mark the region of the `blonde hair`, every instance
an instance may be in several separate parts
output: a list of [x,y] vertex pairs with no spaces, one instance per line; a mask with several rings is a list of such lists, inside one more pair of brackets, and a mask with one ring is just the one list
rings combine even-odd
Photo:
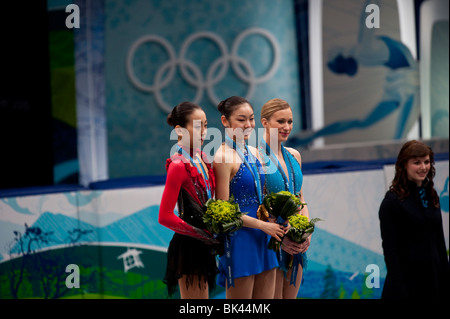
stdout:
[[265,118],[265,119],[269,120],[270,118],[275,112],[289,108],[290,108],[290,105],[284,100],[279,98],[275,98],[266,102],[263,106],[261,110],[261,119]]

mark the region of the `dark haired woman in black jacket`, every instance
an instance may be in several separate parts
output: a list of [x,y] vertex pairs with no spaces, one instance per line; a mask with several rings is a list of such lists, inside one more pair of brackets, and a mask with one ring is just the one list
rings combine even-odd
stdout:
[[405,143],[399,153],[395,167],[395,176],[389,189],[380,205],[379,214],[383,251],[387,269],[387,273],[382,294],[383,299],[401,298],[406,299],[420,298],[443,299],[449,297],[449,264],[444,237],[441,212],[438,195],[434,187],[433,179],[435,175],[434,156],[432,149],[421,142],[413,140]]

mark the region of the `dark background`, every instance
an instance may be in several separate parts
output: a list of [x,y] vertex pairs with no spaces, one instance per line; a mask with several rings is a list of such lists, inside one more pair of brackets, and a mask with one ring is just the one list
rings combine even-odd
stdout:
[[32,1],[0,1],[0,140],[0,188],[8,188],[49,185],[53,184],[52,127],[50,80],[47,1],[43,0]]

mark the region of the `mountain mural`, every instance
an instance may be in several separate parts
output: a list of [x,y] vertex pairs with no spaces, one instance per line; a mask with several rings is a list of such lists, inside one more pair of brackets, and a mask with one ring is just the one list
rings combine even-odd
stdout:
[[307,253],[309,259],[315,261],[317,265],[327,266],[328,265],[333,265],[333,268],[344,272],[348,272],[352,274],[357,272],[361,273],[365,272],[367,265],[374,264],[378,265],[380,269],[380,275],[384,278],[386,274],[384,256],[363,247],[357,244],[347,240],[316,227],[314,234],[312,235],[311,244]]
[[[359,296],[373,298],[379,298],[382,289],[370,290],[364,289],[365,271],[368,264],[377,264],[380,269],[380,280],[382,288],[386,271],[383,256],[366,248],[323,230],[317,227],[313,235],[310,247],[308,251],[308,264],[303,276],[303,283],[299,293],[301,298],[325,298],[330,295],[334,298],[353,298]],[[84,243],[99,244],[103,243],[132,244],[146,245],[167,248],[174,232],[158,224],[158,216],[159,206],[151,206],[102,227],[97,227],[69,216],[47,212],[43,213],[28,229],[33,229],[33,234],[42,236],[40,241],[34,237],[31,247],[33,251],[52,247]],[[12,225],[8,225],[11,230],[10,242],[14,242],[13,231],[19,231],[24,235],[24,227],[12,230]],[[23,247],[27,247],[30,237],[23,236]],[[19,243],[13,247],[13,253],[19,253]],[[216,298],[221,298],[220,293]]]
[[[41,215],[31,227],[39,228],[42,233],[47,233],[47,241],[31,247],[33,249],[41,249],[54,246],[67,245],[75,243],[92,242],[125,243],[150,245],[167,248],[174,232],[158,224],[158,216],[159,206],[155,205],[141,210],[102,227],[97,227],[90,224],[68,216],[46,212]],[[317,227],[312,237],[311,245],[308,251],[308,258],[311,262],[309,269],[323,271],[327,265],[332,265],[334,269],[352,274],[358,272],[363,274],[368,264],[375,264],[380,267],[381,275],[385,277],[385,266],[383,256],[354,243],[332,234]],[[19,253],[18,243],[13,248],[13,253]],[[13,237],[11,231],[11,242]]]
[[[32,243],[31,250],[48,248],[53,246],[68,245],[76,243],[97,242],[110,242],[151,245],[167,248],[174,232],[170,230],[158,223],[158,216],[159,206],[150,206],[103,227],[97,227],[90,224],[68,216],[46,212],[41,215],[29,228],[39,228],[41,233],[46,235],[46,240]],[[20,248],[17,243],[12,249],[12,253],[18,253]],[[24,248],[29,242],[24,238]],[[13,232],[11,232],[11,242],[13,239]],[[23,229],[23,226],[15,230]]]

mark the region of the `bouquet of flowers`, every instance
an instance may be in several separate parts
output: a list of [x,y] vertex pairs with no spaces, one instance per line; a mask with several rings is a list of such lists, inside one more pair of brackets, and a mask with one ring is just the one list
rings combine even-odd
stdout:
[[239,205],[234,202],[234,198],[232,196],[229,201],[210,198],[205,204],[203,208],[204,212],[203,217],[203,221],[210,232],[216,235],[221,235],[228,234],[237,230],[241,228],[244,223],[240,217],[246,213],[240,213]]
[[203,208],[203,220],[209,232],[213,233],[214,237],[223,240],[223,244],[217,249],[216,253],[220,256],[225,254],[225,261],[228,271],[227,280],[228,286],[234,286],[234,276],[231,262],[232,258],[231,253],[231,246],[230,237],[234,235],[234,232],[241,228],[243,225],[243,221],[240,217],[246,214],[241,212],[238,204],[234,202],[234,198],[232,195],[229,200],[209,199],[205,204]]
[[315,230],[315,222],[323,220],[319,218],[315,218],[308,221],[308,217],[300,214],[295,214],[288,218],[289,223],[291,226],[286,235],[293,241],[300,243],[304,242]]
[[[308,217],[300,214],[294,214],[287,218],[291,227],[289,229],[286,235],[289,238],[293,241],[299,243],[303,243],[314,231],[315,227],[315,223],[323,220],[319,218],[316,218],[309,220]],[[292,268],[290,283],[291,284],[295,285],[297,276],[298,268],[298,264],[302,264],[303,269],[306,269],[307,265],[307,260],[306,255],[299,253],[289,258],[281,258],[284,259],[280,263],[282,264],[281,268],[286,271],[291,268]],[[282,254],[280,251],[280,257]]]
[[[272,217],[276,218],[276,222],[279,224],[285,224],[290,216],[296,215],[298,211],[302,209],[306,203],[301,202],[299,197],[287,191],[280,191],[280,192],[268,194],[264,199],[263,204],[265,208]],[[269,242],[268,248],[273,250],[277,252],[280,250],[281,245],[282,244],[272,237]]]

